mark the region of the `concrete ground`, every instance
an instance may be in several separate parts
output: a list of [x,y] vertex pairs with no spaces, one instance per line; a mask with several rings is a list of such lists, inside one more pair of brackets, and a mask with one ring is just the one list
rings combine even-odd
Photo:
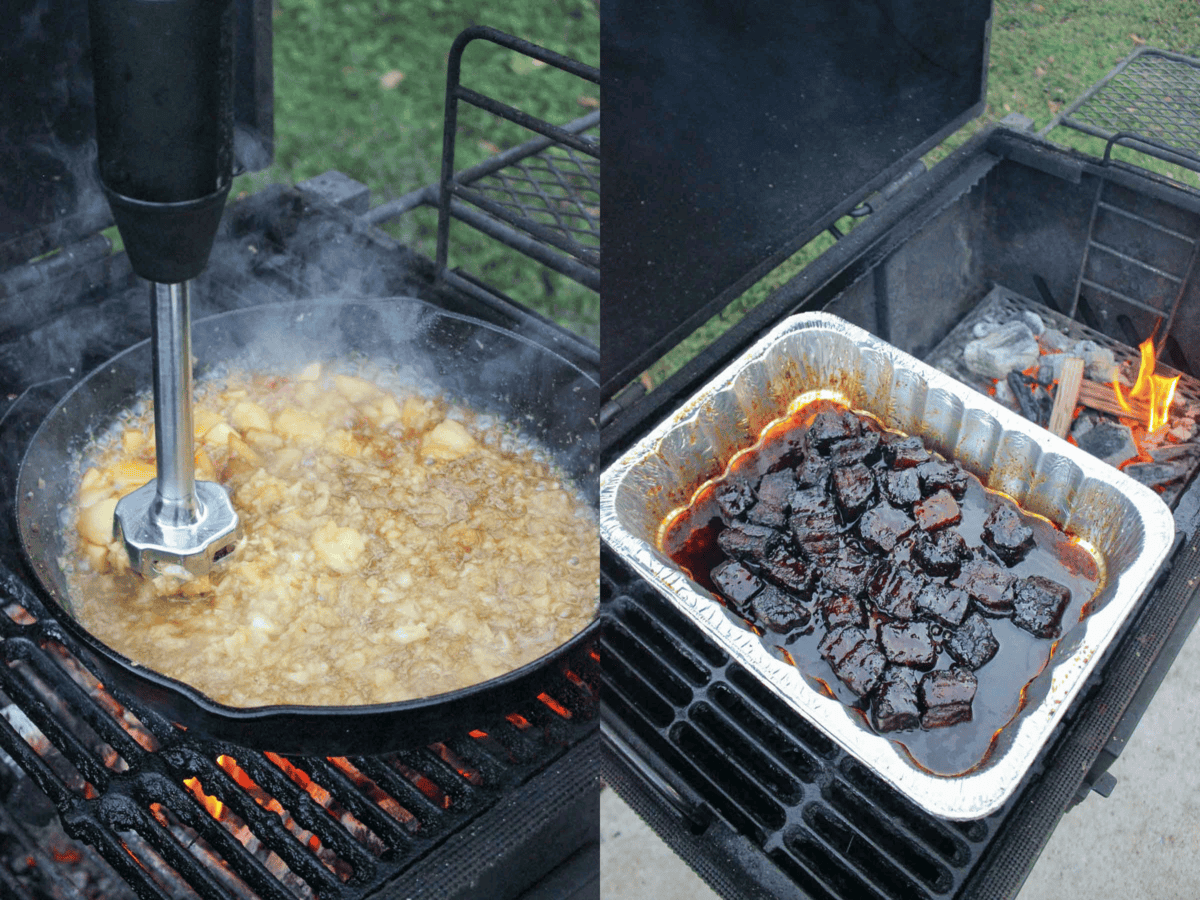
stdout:
[[[1064,816],[1019,895],[1020,900],[1073,900],[1077,898],[1120,898],[1124,900],[1195,900],[1200,894],[1200,630],[1196,629],[1183,647],[1126,748],[1110,770],[1118,782],[1109,799],[1093,794]],[[717,896],[608,788],[601,799],[601,900],[712,900]]]

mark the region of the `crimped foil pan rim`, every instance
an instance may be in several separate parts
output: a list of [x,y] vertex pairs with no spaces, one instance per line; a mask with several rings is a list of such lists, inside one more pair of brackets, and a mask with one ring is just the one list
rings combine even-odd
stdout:
[[[1011,797],[1141,598],[1168,552],[1175,531],[1172,513],[1153,491],[957,381],[849,323],[826,313],[809,313],[785,319],[613,463],[601,476],[600,523],[602,539],[710,638],[779,695],[787,704],[915,803],[933,815],[952,820],[978,819],[997,810]],[[1144,534],[1135,555],[1115,572],[1106,564],[1106,603],[1069,632],[1075,638],[1066,652],[1064,640],[1037,681],[1045,686],[1046,695],[1028,705],[1006,728],[1007,746],[967,773],[947,777],[922,770],[889,739],[873,733],[850,719],[840,701],[823,695],[807,684],[799,671],[767,653],[755,634],[737,628],[708,592],[698,587],[648,541],[634,534],[622,520],[620,503],[624,482],[674,434],[696,424],[711,400],[722,392],[734,390],[739,378],[751,373],[782,343],[805,332],[825,332],[851,340],[864,353],[876,354],[924,380],[930,391],[942,391],[973,414],[992,419],[1004,433],[1015,432],[1042,447],[1038,459],[1052,470],[1064,468],[1115,490],[1128,499],[1140,518]]]

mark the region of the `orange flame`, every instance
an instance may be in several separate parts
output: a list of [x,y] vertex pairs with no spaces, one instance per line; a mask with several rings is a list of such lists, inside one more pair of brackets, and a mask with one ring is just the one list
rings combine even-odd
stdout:
[[189,788],[192,792],[203,804],[206,810],[215,818],[219,819],[224,806],[222,802],[216,798],[205,794],[198,780],[194,777],[183,780],[184,785]]
[[1169,412],[1173,399],[1179,376],[1169,377],[1155,375],[1156,359],[1153,342],[1149,337],[1139,345],[1141,360],[1137,379],[1133,388],[1130,392],[1130,398],[1148,401],[1149,409],[1146,423],[1148,431],[1153,432],[1167,425],[1169,421]]

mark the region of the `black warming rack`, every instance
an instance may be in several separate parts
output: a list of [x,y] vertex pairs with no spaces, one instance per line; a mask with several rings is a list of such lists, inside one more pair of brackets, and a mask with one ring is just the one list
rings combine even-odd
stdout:
[[[982,311],[1036,311],[1069,334],[1111,349],[1118,362],[1137,356],[1134,344],[1150,335],[1194,402],[1200,291],[1194,269],[1200,233],[1200,194],[1114,157],[1117,144],[1196,169],[1197,61],[1151,50],[1136,54],[1053,123],[1088,131],[1109,141],[1102,159],[1062,149],[1018,121],[984,129],[928,172],[920,157],[983,110],[990,11],[988,2],[772,3],[721,12],[695,4],[689,13],[654,17],[630,0],[606,0],[602,11],[609,142],[605,203],[623,212],[606,226],[601,438],[605,469],[786,316],[819,310],[835,314],[935,367]],[[1109,771],[1200,612],[1196,595],[1198,494],[1192,469],[1173,473],[1162,494],[1175,512],[1176,545],[1095,674],[1005,806],[981,820],[948,822],[922,811],[800,715],[709,638],[606,545],[602,547],[602,723],[605,779],[704,880],[726,899],[978,900],[1015,896],[1063,814],[1093,791],[1107,796],[1114,784]],[[650,391],[640,374],[770,270],[828,228],[839,241]],[[833,224],[850,213],[861,220],[845,235]]]
[[[102,231],[112,224],[96,178],[85,3],[19,4],[24,29],[6,31],[1,51],[6,129],[0,152],[8,177],[0,190],[0,666],[0,895],[17,898],[492,898],[593,896],[598,882],[598,652],[586,642],[518,703],[447,729],[435,742],[391,747],[373,756],[303,756],[251,750],[186,729],[104,680],[85,650],[57,622],[18,547],[15,484],[25,447],[52,406],[89,371],[150,334],[143,286]],[[326,297],[379,298],[408,296],[509,329],[551,348],[594,377],[600,360],[595,345],[523,308],[467,271],[454,271],[397,243],[375,226],[420,205],[441,206],[443,214],[474,225],[532,258],[587,284],[599,262],[598,115],[561,128],[531,118],[474,91],[464,99],[532,130],[529,142],[503,155],[499,165],[456,173],[451,128],[442,183],[370,212],[367,188],[335,171],[295,187],[274,185],[227,208],[210,264],[198,282],[195,318],[263,303]],[[271,3],[236,2],[238,169],[263,169],[272,155]],[[453,48],[458,55],[470,40],[490,40],[597,82],[598,71],[489,29],[474,29]],[[488,183],[499,183],[504,197],[488,202]]]

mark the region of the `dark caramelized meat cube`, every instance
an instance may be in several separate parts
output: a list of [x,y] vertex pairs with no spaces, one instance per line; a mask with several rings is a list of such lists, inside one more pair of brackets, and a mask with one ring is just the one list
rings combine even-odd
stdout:
[[1013,587],[1015,577],[990,560],[976,559],[963,564],[959,574],[950,583],[956,587],[964,589],[975,603],[987,614],[993,616],[1010,616],[1013,611]]
[[849,439],[833,445],[830,449],[828,454],[830,463],[835,467],[841,467],[861,463],[869,465],[879,458],[879,448],[880,438],[878,432],[866,431],[858,437]]
[[782,541],[761,561],[761,575],[789,592],[800,594],[806,592],[811,585],[813,572],[811,568],[799,553],[793,550]]
[[913,508],[913,515],[919,527],[923,530],[928,532],[937,530],[947,526],[957,524],[962,518],[959,506],[952,494],[946,490],[939,490],[925,499],[915,504]]
[[952,576],[958,573],[963,562],[970,558],[972,554],[958,530],[954,528],[946,528],[933,534],[921,533],[913,548],[914,557],[927,573],[937,576]]
[[978,684],[975,674],[968,669],[955,668],[948,670],[938,670],[930,672],[921,679],[918,692],[922,712],[921,723],[924,728],[944,727],[971,720],[972,712],[971,706]]
[[872,706],[872,724],[876,731],[882,733],[915,729],[921,724],[917,697],[916,680],[909,669],[889,667],[881,678]]
[[864,629],[852,626],[845,626],[828,631],[818,644],[819,653],[832,667],[849,655],[851,651],[861,643],[867,641],[873,642],[871,635]]
[[858,517],[866,508],[874,496],[875,484],[873,473],[861,462],[853,465],[834,469],[832,477],[834,496],[845,520],[849,521]]
[[795,490],[788,501],[793,516],[802,516],[806,517],[819,516],[834,510],[832,499],[823,487],[814,486]]
[[931,635],[929,623],[921,621],[902,622],[894,621],[886,623],[880,627],[879,634],[880,645],[887,660],[893,664],[926,670],[934,666],[938,654]]
[[883,495],[889,502],[898,507],[910,507],[922,498],[919,478],[915,469],[907,469],[896,471],[889,471],[881,474],[880,481],[880,488]]
[[717,537],[717,544],[727,556],[737,559],[752,560],[756,563],[768,556],[771,550],[783,542],[783,536],[777,531],[767,526],[759,524],[741,523],[720,531]]
[[916,598],[928,583],[927,579],[907,568],[895,565],[885,564],[879,567],[870,583],[870,598],[877,608],[888,616],[899,619],[911,619],[916,614]]
[[937,459],[931,459],[915,467],[924,493],[927,496],[941,490],[947,490],[955,497],[961,499],[966,491],[969,481],[968,473],[957,464]]
[[761,499],[750,508],[747,514],[747,519],[753,523],[780,529],[786,526],[787,517],[783,507],[776,506]]
[[832,500],[819,488],[810,488],[796,491],[792,496],[791,503],[792,512],[788,524],[795,541],[802,547],[817,542],[824,544],[837,543],[841,525]]
[[1054,638],[1059,636],[1062,616],[1071,599],[1070,589],[1046,577],[1034,575],[1020,580],[1015,584],[1013,621],[1020,627],[1041,638]]
[[930,453],[919,438],[913,436],[887,442],[883,448],[883,457],[893,469],[902,470],[913,468],[930,459]]
[[789,470],[783,470],[763,476],[757,487],[757,495],[760,503],[767,503],[786,512],[792,495],[797,489],[795,475]]
[[844,626],[854,626],[860,628],[865,628],[867,620],[863,606],[857,598],[846,594],[834,594],[827,597],[821,605],[822,615],[827,628],[831,631]]
[[1012,506],[1002,503],[992,510],[985,521],[982,530],[983,541],[991,548],[1002,561],[1011,566],[1021,561],[1033,545],[1033,529],[1022,522],[1020,514]]
[[794,474],[797,485],[802,488],[816,487],[824,491],[827,484],[831,466],[828,460],[820,456],[815,450],[809,452],[794,469]]
[[845,657],[833,667],[835,675],[859,697],[867,696],[876,688],[887,665],[886,659],[880,650],[871,641],[864,641],[858,645]]
[[835,556],[827,560],[825,565],[818,573],[821,585],[825,590],[857,596],[865,590],[877,565],[877,560],[853,546],[842,546]]
[[716,492],[715,499],[722,518],[728,525],[743,515],[755,501],[754,493],[748,483],[738,481],[724,483]]
[[802,627],[809,622],[811,615],[810,610],[794,598],[772,585],[767,585],[750,600],[750,607],[754,621],[766,628],[778,633],[784,634]]
[[714,568],[710,574],[713,583],[721,594],[739,610],[744,609],[747,603],[763,586],[763,582],[738,562],[731,560],[727,560]]
[[958,628],[954,630],[946,644],[946,649],[955,660],[973,670],[978,669],[992,659],[998,650],[999,644],[985,618],[977,612],[972,612]]
[[904,511],[889,505],[881,503],[865,512],[859,522],[859,531],[864,543],[869,549],[879,552],[890,553],[895,547],[898,541],[913,531],[915,522]]
[[948,586],[938,582],[930,582],[918,596],[916,602],[919,610],[952,627],[957,627],[962,623],[970,608],[970,598],[964,590]]
[[862,430],[859,418],[849,410],[836,410],[826,409],[817,414],[809,429],[808,435],[810,444],[822,453],[826,453],[830,446],[838,442],[859,436]]

